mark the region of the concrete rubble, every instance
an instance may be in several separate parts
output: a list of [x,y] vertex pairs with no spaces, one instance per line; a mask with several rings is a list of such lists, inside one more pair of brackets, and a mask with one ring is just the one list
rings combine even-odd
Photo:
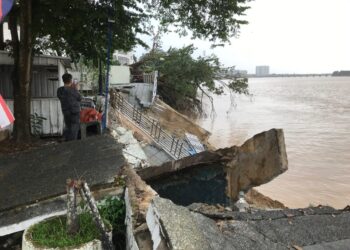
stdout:
[[[232,203],[237,201],[239,191],[247,191],[252,187],[261,185],[268,182],[288,169],[288,163],[284,140],[283,131],[279,129],[273,129],[256,135],[252,138],[248,140],[240,147],[236,146],[229,148],[219,149],[215,151],[207,151],[175,161],[165,163],[160,166],[154,166],[147,168],[138,170],[138,174],[158,192],[166,198],[168,194],[173,194],[184,198],[190,195],[203,198],[212,196],[215,202],[227,200]],[[202,202],[210,203],[209,199]]]
[[111,134],[117,141],[119,143],[124,145],[123,152],[123,154],[125,158],[130,165],[134,167],[140,167],[140,166],[144,167],[148,166],[147,157],[142,148],[139,142],[134,138],[132,130],[128,130],[123,127],[117,127],[114,129],[112,129]]
[[[251,249],[349,249],[350,241],[350,210],[337,210],[330,207],[313,207],[302,209],[287,209],[280,203],[276,203],[270,199],[266,199],[264,205],[271,207],[275,204],[278,209],[258,209],[252,206],[238,211],[232,202],[237,200],[236,190],[251,190],[244,196],[249,203],[255,198],[265,198],[250,187],[264,183],[288,169],[282,130],[271,130],[255,136],[240,147],[234,147],[207,152],[159,166],[135,170],[128,167],[124,169],[123,173],[126,177],[127,189],[125,195],[127,206],[128,244],[126,249]],[[235,181],[239,185],[230,185],[229,181]],[[244,201],[241,194],[239,201]]]
[[247,212],[232,211],[226,207],[218,205],[198,204],[193,204],[187,207],[174,204],[171,200],[159,197],[146,183],[141,180],[133,170],[126,170],[128,187],[126,194],[127,210],[128,235],[129,239],[127,249],[228,249],[315,249],[348,249],[350,241],[350,210],[338,210],[328,207],[313,207],[301,209],[267,210],[252,209]]
[[[230,181],[235,176],[234,180],[245,177],[240,186],[246,188],[264,183],[287,170],[287,161],[282,130],[271,130],[256,136],[249,140],[241,147],[235,147],[205,152],[179,160],[147,168],[134,170],[130,167],[126,167],[123,172],[127,185],[125,196],[127,215],[126,221],[128,230],[128,249],[212,249],[210,239],[203,235],[203,231],[196,223],[196,217],[203,217],[208,223],[209,219],[199,214],[194,216],[186,206],[198,202],[209,204],[220,204],[230,210],[235,209],[232,201],[236,201],[237,196],[232,196]],[[265,168],[265,175],[257,180],[255,175],[249,177],[249,171],[242,167],[243,163],[247,167],[261,172],[261,168]],[[248,157],[255,157],[256,161],[250,161]],[[215,222],[211,222],[215,228]]]

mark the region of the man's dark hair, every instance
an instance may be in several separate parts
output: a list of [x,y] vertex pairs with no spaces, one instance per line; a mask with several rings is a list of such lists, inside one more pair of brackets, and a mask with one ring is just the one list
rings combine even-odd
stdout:
[[66,73],[62,75],[62,79],[65,84],[71,82],[72,80],[72,75],[68,73]]

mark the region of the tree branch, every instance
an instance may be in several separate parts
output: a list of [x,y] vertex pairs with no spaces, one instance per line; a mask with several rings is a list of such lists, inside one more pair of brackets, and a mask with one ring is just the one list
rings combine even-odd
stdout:
[[206,92],[200,85],[199,83],[197,86],[202,92],[202,94],[203,94],[209,98],[211,105],[211,115],[210,113],[211,118],[215,118],[216,114],[213,100],[213,97]]

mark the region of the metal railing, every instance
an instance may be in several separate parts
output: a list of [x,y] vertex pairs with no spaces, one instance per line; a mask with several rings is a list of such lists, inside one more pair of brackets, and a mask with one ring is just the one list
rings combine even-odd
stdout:
[[114,91],[111,93],[111,97],[110,101],[113,108],[114,108],[124,115],[124,116],[145,133],[152,138],[155,143],[159,146],[166,152],[174,159],[179,159],[190,155],[191,146],[187,142],[182,139],[175,136],[169,134],[161,128],[160,123],[154,119],[149,117],[141,112],[139,109],[132,105],[125,100],[118,92]]

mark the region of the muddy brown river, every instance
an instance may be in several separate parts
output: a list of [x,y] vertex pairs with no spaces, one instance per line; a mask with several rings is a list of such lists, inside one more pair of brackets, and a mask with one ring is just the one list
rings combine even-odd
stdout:
[[[229,95],[221,96],[214,96],[216,116],[213,120],[210,116],[198,119],[197,123],[212,133],[210,141],[215,147],[224,147],[234,145],[240,145],[247,139],[257,133],[273,128],[280,128],[284,130],[289,163],[289,170],[269,183],[259,187],[258,190],[271,198],[279,200],[289,207],[305,207],[310,205],[327,204],[341,209],[350,203],[350,77],[291,77],[289,78],[249,78],[249,84],[252,97],[242,96],[235,96],[235,105],[232,109]],[[210,105],[206,104],[205,108],[209,114]]]

